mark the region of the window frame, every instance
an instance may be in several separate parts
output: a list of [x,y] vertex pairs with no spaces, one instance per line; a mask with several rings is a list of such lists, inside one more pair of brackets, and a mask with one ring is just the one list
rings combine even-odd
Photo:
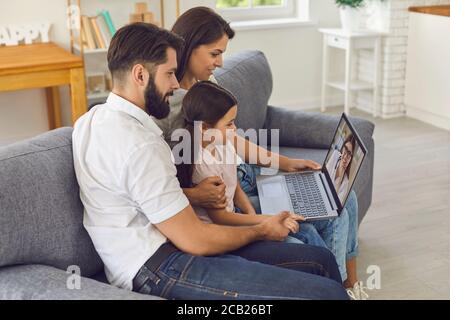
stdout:
[[[278,6],[251,7],[223,8],[215,8],[223,17],[232,22],[241,21],[264,20],[269,19],[292,18],[296,17],[297,12],[297,8],[296,1],[292,0],[282,0],[284,5]],[[250,0],[252,5],[254,0]]]

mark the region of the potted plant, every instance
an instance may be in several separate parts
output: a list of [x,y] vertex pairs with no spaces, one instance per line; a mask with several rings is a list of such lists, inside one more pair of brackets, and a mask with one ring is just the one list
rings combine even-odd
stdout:
[[383,32],[387,32],[389,27],[390,14],[389,11],[389,2],[386,0],[367,0],[367,12],[368,16],[367,23],[367,29],[374,30]]
[[363,0],[335,0],[336,4],[340,9],[340,14],[342,26],[343,29],[349,31],[355,31],[359,30],[361,22],[362,12],[362,8],[364,7],[365,1]]

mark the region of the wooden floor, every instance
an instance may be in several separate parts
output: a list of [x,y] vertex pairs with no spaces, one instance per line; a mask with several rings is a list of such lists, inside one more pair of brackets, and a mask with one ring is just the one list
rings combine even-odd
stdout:
[[[450,132],[442,130],[418,121],[404,117],[390,120],[374,119],[369,114],[356,110],[351,115],[360,116],[374,122],[376,126],[374,135],[375,146],[374,191],[372,205],[360,227],[359,233],[360,253],[358,269],[360,280],[366,280],[369,275],[366,271],[369,265],[378,265],[381,270],[381,289],[369,291],[372,299],[450,299]],[[332,108],[326,113],[337,114],[342,113],[342,108]]]

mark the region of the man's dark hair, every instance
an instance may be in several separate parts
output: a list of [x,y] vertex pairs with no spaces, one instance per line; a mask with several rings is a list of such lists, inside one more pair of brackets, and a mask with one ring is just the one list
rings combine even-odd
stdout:
[[125,26],[119,29],[112,38],[107,55],[108,65],[110,71],[113,77],[120,78],[126,72],[131,70],[134,65],[138,63],[147,64],[152,64],[156,66],[167,62],[167,49],[172,48],[177,51],[177,55],[181,51],[184,42],[182,38],[166,30],[151,24],[143,23],[134,23]]

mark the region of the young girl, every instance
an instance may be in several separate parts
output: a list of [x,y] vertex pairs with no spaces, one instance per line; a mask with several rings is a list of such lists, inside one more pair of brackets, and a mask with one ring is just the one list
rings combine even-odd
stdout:
[[[226,209],[205,208],[195,205],[194,209],[201,220],[210,223],[235,226],[256,224],[267,218],[267,215],[255,214],[255,210],[247,195],[243,190],[238,180],[237,169],[237,157],[236,150],[233,144],[236,128],[234,122],[237,112],[237,100],[230,92],[216,84],[208,81],[200,81],[193,85],[184,98],[182,104],[182,112],[185,123],[185,128],[189,131],[190,145],[189,157],[182,155],[182,158],[191,160],[177,166],[177,175],[182,188],[190,188],[207,178],[213,176],[221,177],[225,186],[226,202]],[[304,220],[296,215],[286,221],[286,225],[294,236],[287,237],[286,242],[291,243],[304,243],[329,248],[328,244],[317,231],[317,229],[328,231],[335,233],[341,236],[346,236],[346,231],[335,228],[328,228],[329,221],[321,221],[314,225],[307,223],[301,224],[299,232],[295,220]],[[358,288],[358,295],[355,295],[353,290],[348,290],[349,295],[354,299],[367,299],[366,293]],[[348,222],[347,211],[344,209],[342,220]],[[340,252],[337,256],[344,257],[346,253]],[[244,214],[235,214],[236,210]],[[333,239],[331,235],[325,238]],[[341,242],[347,242],[347,237]],[[341,265],[345,262],[341,261]]]
[[[191,145],[182,144],[185,149],[188,145],[191,149],[189,157],[183,155],[183,159],[190,158],[188,163],[183,163],[177,166],[177,176],[183,188],[191,187],[206,178],[213,176],[221,177],[224,183],[227,202],[226,209],[217,209],[194,207],[200,219],[208,223],[237,226],[244,225],[251,225],[259,223],[269,216],[263,215],[257,215],[249,199],[238,182],[237,175],[237,155],[233,144],[236,128],[234,122],[237,112],[237,101],[231,93],[218,85],[208,81],[203,81],[195,84],[186,95],[183,101],[182,110],[187,129],[190,133]],[[291,218],[285,220],[285,226],[293,233],[298,233],[297,221],[303,221],[303,217],[293,214]],[[288,237],[287,242],[294,243],[303,243],[299,239]],[[316,241],[321,241],[321,239],[312,240],[308,239],[308,243]],[[237,208],[241,214],[236,214]],[[303,232],[305,239],[308,235]]]

